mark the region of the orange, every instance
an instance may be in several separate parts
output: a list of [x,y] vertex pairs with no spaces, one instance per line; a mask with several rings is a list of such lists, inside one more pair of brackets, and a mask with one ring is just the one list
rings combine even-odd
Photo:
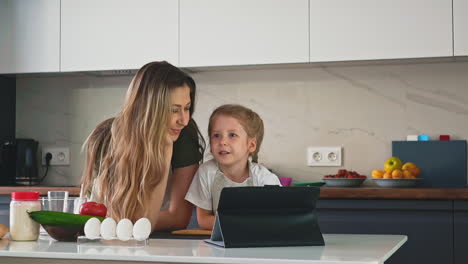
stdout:
[[420,168],[418,167],[413,167],[415,168],[410,168],[409,170],[413,176],[418,177],[420,174]]
[[403,164],[402,169],[404,170],[408,170],[410,168],[416,167],[416,164],[415,164],[411,162],[405,162],[407,163]]
[[416,177],[420,175],[420,168],[415,164],[411,162],[407,162],[402,166],[403,170],[407,170],[411,172],[412,175]]
[[392,179],[392,176],[390,172],[386,172],[383,174],[383,178],[386,179]]
[[403,178],[403,174],[402,170],[398,169],[394,169],[396,170],[393,170],[392,174],[391,174],[393,179],[399,179]]
[[403,178],[407,179],[414,178],[414,177],[409,170],[403,170]]
[[384,174],[384,171],[380,170],[373,170],[372,173],[372,177],[375,178],[382,178]]

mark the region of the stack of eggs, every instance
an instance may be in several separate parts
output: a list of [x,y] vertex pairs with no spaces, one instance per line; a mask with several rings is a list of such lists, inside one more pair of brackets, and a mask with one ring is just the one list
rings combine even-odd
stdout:
[[109,218],[104,219],[102,223],[96,218],[92,218],[87,221],[84,227],[84,231],[86,238],[91,239],[99,239],[101,238],[107,240],[118,239],[123,241],[127,241],[133,238],[134,239],[140,241],[146,240],[149,236],[151,232],[151,222],[146,218],[141,218],[136,221],[134,225],[132,223],[129,219],[125,218],[121,220],[117,223],[113,218],[107,217]]

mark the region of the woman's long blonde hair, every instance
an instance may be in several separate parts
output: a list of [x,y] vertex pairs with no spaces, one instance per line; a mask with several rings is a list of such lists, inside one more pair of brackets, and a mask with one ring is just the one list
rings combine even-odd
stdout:
[[82,179],[83,189],[87,191],[92,189],[93,185],[97,185],[99,201],[105,204],[108,208],[108,215],[117,219],[127,218],[134,220],[147,215],[150,210],[150,197],[153,190],[161,180],[168,168],[164,151],[166,142],[167,124],[170,112],[172,89],[186,85],[190,88],[190,97],[192,101],[190,109],[190,116],[194,110],[195,84],[192,78],[176,67],[166,62],[153,62],[145,65],[137,72],[128,89],[123,109],[114,119],[109,119],[98,125],[85,142],[84,147],[86,154],[86,165]]
[[232,117],[238,120],[246,132],[249,138],[256,138],[256,147],[255,151],[250,154],[252,161],[258,163],[258,154],[263,140],[264,134],[264,126],[263,121],[257,113],[250,109],[244,106],[236,104],[226,104],[220,106],[213,111],[209,119],[208,132],[207,134],[211,136],[213,121],[216,116],[222,115]]

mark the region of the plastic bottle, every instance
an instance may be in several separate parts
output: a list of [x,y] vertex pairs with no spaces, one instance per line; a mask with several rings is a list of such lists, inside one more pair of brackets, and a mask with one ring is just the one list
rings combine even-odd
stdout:
[[12,199],[10,205],[10,235],[12,240],[21,241],[28,241],[37,240],[39,235],[39,224],[33,220],[29,217],[28,212],[41,210],[41,204],[39,200],[40,196],[39,192],[12,192],[11,197]]

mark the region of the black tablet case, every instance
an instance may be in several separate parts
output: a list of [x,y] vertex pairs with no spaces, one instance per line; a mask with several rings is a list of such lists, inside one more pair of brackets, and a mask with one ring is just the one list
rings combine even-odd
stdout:
[[227,187],[222,190],[211,238],[205,242],[228,248],[256,247],[295,246],[320,246],[325,244],[319,227],[315,210],[315,205],[320,193],[320,189],[315,187],[289,187],[268,186],[264,187]]

